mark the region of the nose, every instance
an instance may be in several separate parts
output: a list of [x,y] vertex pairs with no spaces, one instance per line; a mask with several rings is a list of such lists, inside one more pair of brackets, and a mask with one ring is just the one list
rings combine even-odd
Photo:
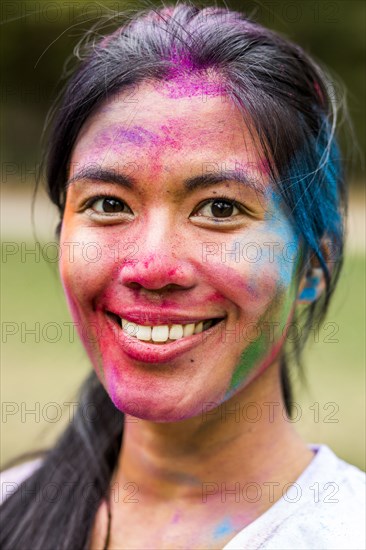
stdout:
[[170,256],[163,255],[158,251],[147,254],[140,253],[138,259],[132,260],[127,260],[121,267],[119,279],[121,283],[130,288],[135,289],[143,288],[147,290],[156,291],[182,290],[192,288],[194,285],[191,269],[180,260]]
[[178,236],[171,223],[159,216],[158,218],[151,217],[150,221],[145,223],[143,228],[135,242],[135,252],[132,257],[125,259],[120,266],[119,273],[119,282],[131,289],[145,289],[151,291],[163,291],[186,290],[195,286],[195,270],[187,255],[188,240]]

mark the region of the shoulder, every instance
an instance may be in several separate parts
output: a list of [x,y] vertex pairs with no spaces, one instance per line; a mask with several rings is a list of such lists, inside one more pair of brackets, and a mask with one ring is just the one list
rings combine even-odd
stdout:
[[305,549],[320,548],[324,550],[365,549],[365,527],[366,475],[361,470],[337,457],[326,445],[312,446],[316,454],[310,464],[292,486],[283,493],[283,497],[261,516],[242,531],[226,546],[225,550],[253,547],[260,549]]
[[313,468],[309,468],[300,479],[300,485],[304,495],[303,501],[298,508],[299,515],[298,520],[294,519],[294,527],[297,523],[299,530],[303,535],[304,540],[308,540],[308,547],[316,545],[325,549],[344,549],[348,548],[359,549],[365,549],[366,479],[366,475],[361,470],[337,457],[327,446],[323,445],[317,448],[317,454],[313,462]]
[[[313,464],[313,468],[306,470],[303,476],[305,482],[314,481],[315,485],[314,489],[318,489],[319,484],[319,497],[322,496],[322,499],[313,499],[321,501],[325,504],[330,503],[339,504],[339,508],[345,506],[349,511],[352,507],[356,508],[365,507],[366,485],[366,474],[357,467],[346,462],[338,457],[324,444],[316,448],[317,452]],[[329,495],[332,491],[332,496]]]
[[23,463],[21,464],[0,472],[0,484],[1,488],[0,493],[0,505],[4,502],[7,497],[17,490],[21,483],[32,475],[42,464],[44,458],[38,458]]

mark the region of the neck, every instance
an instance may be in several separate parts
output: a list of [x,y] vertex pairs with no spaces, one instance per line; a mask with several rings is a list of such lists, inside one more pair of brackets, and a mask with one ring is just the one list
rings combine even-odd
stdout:
[[243,390],[218,407],[200,416],[174,423],[157,423],[126,416],[123,443],[113,481],[123,486],[128,482],[135,482],[139,489],[140,496],[157,505],[177,500],[190,506],[194,503],[202,502],[203,494],[208,487],[213,499],[221,497],[213,489],[223,486],[232,487],[240,480],[240,484],[274,482],[280,484],[279,490],[287,483],[295,481],[311,460],[312,454],[286,417],[278,373],[279,365],[274,363],[258,380],[254,380]]

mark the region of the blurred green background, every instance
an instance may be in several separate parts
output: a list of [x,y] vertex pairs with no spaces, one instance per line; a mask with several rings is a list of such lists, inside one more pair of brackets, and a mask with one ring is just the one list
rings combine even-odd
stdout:
[[[74,46],[88,28],[102,15],[157,4],[153,2],[136,2],[4,1],[1,6],[2,31],[1,46],[1,101],[2,147],[1,151],[2,235],[8,254],[2,256],[1,303],[2,334],[1,373],[2,420],[1,431],[1,463],[21,452],[51,444],[72,416],[72,405],[61,404],[76,401],[77,386],[91,368],[77,337],[70,343],[70,318],[65,305],[55,263],[44,261],[38,252],[26,254],[34,245],[30,215],[35,170],[41,156],[40,138],[46,114],[61,85],[61,74]],[[350,247],[341,281],[327,319],[331,325],[320,330],[318,343],[313,337],[305,357],[308,387],[297,381],[295,398],[301,408],[301,417],[296,424],[308,441],[328,443],[341,457],[364,468],[365,444],[365,312],[364,185],[362,152],[365,148],[365,2],[352,0],[339,1],[315,0],[283,1],[227,1],[229,8],[241,9],[266,26],[280,31],[301,45],[343,82],[355,135],[342,133],[344,157],[348,167],[351,190],[351,222],[349,240]],[[41,193],[36,204],[35,225],[42,243],[51,242],[56,218]],[[340,101],[345,95],[340,84],[335,90]],[[335,326],[338,333],[327,339]],[[46,253],[52,257],[52,247]],[[35,333],[27,333],[33,326]]]

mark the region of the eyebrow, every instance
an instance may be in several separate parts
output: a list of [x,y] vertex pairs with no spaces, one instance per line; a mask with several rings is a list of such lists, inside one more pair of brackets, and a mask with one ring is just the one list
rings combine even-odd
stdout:
[[113,183],[129,189],[133,189],[135,187],[136,183],[135,179],[130,176],[116,171],[112,169],[103,169],[96,167],[88,167],[84,168],[75,174],[72,178],[67,181],[66,185],[66,189],[76,182],[85,180],[106,183]]
[[[215,172],[207,172],[201,175],[188,178],[183,181],[183,185],[187,191],[192,191],[201,188],[206,188],[213,185],[229,181],[234,181],[243,185],[263,195],[266,189],[264,185],[259,179],[255,179],[243,170],[222,170]],[[87,167],[78,172],[70,179],[66,182],[66,190],[74,183],[85,180],[106,183],[112,183],[128,189],[133,189],[137,186],[137,182],[135,178],[121,172],[117,172],[113,169],[104,169],[96,167]]]

